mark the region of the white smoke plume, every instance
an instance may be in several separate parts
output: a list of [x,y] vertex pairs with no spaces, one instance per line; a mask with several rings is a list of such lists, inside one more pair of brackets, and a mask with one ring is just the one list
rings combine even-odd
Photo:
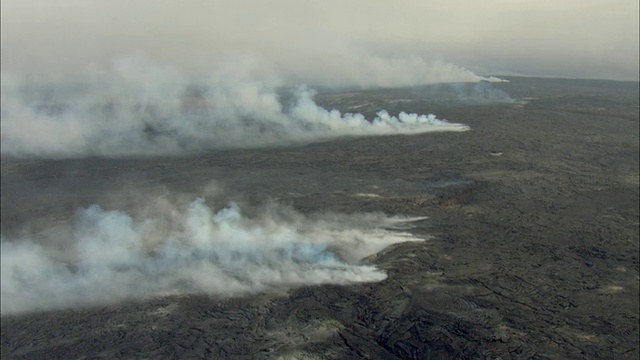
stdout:
[[[428,60],[421,56],[413,55],[408,52],[401,55],[387,55],[373,54],[367,51],[345,51],[340,51],[337,57],[326,60],[331,71],[323,72],[322,77],[300,76],[304,81],[309,81],[315,84],[334,86],[357,86],[365,88],[378,87],[400,87],[449,83],[477,83],[481,81],[492,82],[508,82],[495,76],[481,76],[465,68],[443,60]],[[296,72],[304,74],[304,69],[300,69]]]
[[304,216],[291,209],[273,205],[251,217],[245,216],[234,202],[214,213],[202,197],[185,206],[180,206],[164,201],[155,201],[152,212],[140,217],[120,211],[107,211],[96,205],[80,210],[72,227],[66,230],[55,229],[25,238],[1,238],[1,313],[7,314],[57,308],[113,303],[127,299],[138,299],[169,294],[201,293],[224,297],[228,297],[311,284],[341,284],[379,281],[386,278],[386,274],[374,266],[361,263],[361,259],[394,243],[422,240],[403,230],[411,222],[422,218],[387,217],[381,214],[326,215]]
[[326,110],[313,102],[314,91],[302,87],[296,91],[290,104],[283,104],[276,91],[278,80],[255,81],[248,75],[238,71],[219,71],[209,78],[195,81],[174,68],[156,65],[137,55],[116,61],[110,70],[94,70],[90,75],[90,81],[44,84],[13,78],[5,73],[2,77],[2,154],[23,157],[63,158],[68,157],[101,156],[180,155],[215,149],[257,147],[305,143],[330,139],[343,136],[361,136],[399,134],[414,134],[435,131],[465,131],[468,127],[438,119],[433,115],[405,114],[392,116],[382,109],[374,119],[366,119],[362,114],[342,114],[336,110]]

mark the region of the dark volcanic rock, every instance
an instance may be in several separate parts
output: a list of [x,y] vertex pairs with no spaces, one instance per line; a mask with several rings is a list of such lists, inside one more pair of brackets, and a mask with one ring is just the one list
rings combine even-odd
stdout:
[[54,161],[2,159],[2,236],[43,229],[71,218],[78,207],[97,202],[107,209],[135,209],[138,191],[163,191],[198,196],[212,179],[225,188],[225,196],[253,205],[274,199],[306,214],[321,211],[352,212],[378,211],[428,217],[409,231],[430,238],[425,242],[399,244],[367,259],[387,271],[389,278],[377,284],[307,287],[243,298],[223,299],[204,296],[175,296],[97,307],[2,316],[1,357],[10,359],[73,358],[231,358],[510,359],[639,358],[638,343],[638,163],[638,84],[603,81],[512,78],[511,82],[494,85],[512,96],[514,101],[472,103],[436,98],[432,89],[420,88],[318,94],[318,102],[345,111],[374,112],[383,108],[423,113],[434,112],[441,118],[471,125],[471,132],[349,139],[289,148],[218,152],[181,159],[87,159]]

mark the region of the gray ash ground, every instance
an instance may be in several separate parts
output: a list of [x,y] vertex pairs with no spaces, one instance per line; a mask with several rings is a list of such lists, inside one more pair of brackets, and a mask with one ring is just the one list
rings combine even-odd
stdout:
[[512,78],[510,83],[495,84],[491,89],[503,91],[517,101],[510,101],[500,92],[477,91],[470,87],[427,87],[365,91],[321,92],[317,97],[319,105],[370,115],[381,109],[437,114],[439,118],[471,125],[471,132],[343,139],[303,146],[274,149],[214,152],[189,158],[41,160],[2,159],[2,235],[26,232],[26,218],[29,232],[68,220],[79,207],[98,202],[108,210],[132,207],[141,188],[198,195],[213,179],[225,189],[225,194],[249,206],[273,199],[303,212],[380,212],[430,217],[417,223],[411,232],[431,240],[395,245],[367,259],[387,271],[389,278],[379,283],[304,287],[276,293],[228,299],[205,296],[173,296],[106,306],[2,316],[1,357],[9,359],[74,358],[366,358],[554,359],[593,358],[637,359],[639,334],[638,83],[582,80]]

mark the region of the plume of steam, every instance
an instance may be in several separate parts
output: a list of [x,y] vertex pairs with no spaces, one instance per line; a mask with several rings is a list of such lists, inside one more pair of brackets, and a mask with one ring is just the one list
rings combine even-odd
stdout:
[[123,211],[106,211],[95,205],[79,211],[71,233],[72,241],[58,238],[54,231],[40,239],[32,238],[8,239],[3,236],[1,243],[1,313],[6,314],[42,309],[60,308],[91,304],[110,303],[132,298],[142,298],[172,293],[203,293],[226,297],[309,284],[338,284],[379,281],[386,277],[385,273],[373,266],[359,263],[362,258],[393,243],[422,240],[400,230],[402,225],[415,219],[389,217],[379,214],[342,215],[330,214],[306,217],[290,209],[275,206],[252,218],[243,216],[238,206],[233,203],[215,213],[201,197],[185,207],[170,205],[155,209],[155,216],[137,219]]
[[463,67],[440,60],[427,61],[423,57],[415,55],[391,56],[374,55],[367,53],[347,52],[349,59],[344,65],[350,67],[348,72],[339,72],[342,78],[328,79],[324,81],[335,84],[358,85],[364,87],[395,87],[464,82],[469,83],[477,83],[481,81],[494,82],[502,82],[506,81],[493,76],[489,77],[480,76]]
[[383,110],[373,119],[365,119],[361,114],[342,114],[334,109],[330,111],[316,105],[313,100],[314,91],[300,87],[289,107],[282,104],[275,90],[274,83],[253,81],[231,72],[219,71],[215,76],[195,84],[175,69],[152,64],[141,57],[129,57],[116,62],[111,71],[94,71],[91,82],[42,84],[21,81],[2,74],[2,153],[19,157],[59,157],[165,155],[194,153],[210,149],[257,147],[313,142],[344,136],[399,134],[413,134],[434,131],[464,131],[469,127],[436,119],[433,115],[404,114],[391,116]]

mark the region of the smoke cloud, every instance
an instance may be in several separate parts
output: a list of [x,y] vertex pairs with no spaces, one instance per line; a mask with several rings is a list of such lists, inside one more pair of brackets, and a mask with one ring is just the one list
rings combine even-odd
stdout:
[[295,77],[297,73],[304,74],[308,72],[303,69],[299,69],[289,77],[305,82],[327,86],[356,86],[368,88],[375,87],[399,87],[449,83],[477,83],[481,81],[492,82],[503,82],[507,81],[494,76],[481,76],[463,67],[440,59],[428,60],[423,57],[408,52],[401,55],[382,55],[364,51],[345,51],[340,53],[337,59],[327,59],[331,71],[327,71],[320,77],[309,75]]
[[[404,1],[400,3],[376,0],[325,1],[274,0],[270,1],[184,0],[179,2],[148,0],[125,1],[73,0],[3,0],[1,16],[2,71],[34,74],[45,73],[75,74],[80,67],[92,62],[105,66],[113,58],[141,50],[157,61],[170,64],[195,73],[206,73],[227,56],[248,56],[265,72],[295,75],[300,82],[313,84],[317,81],[343,83],[347,78],[351,85],[385,83],[389,86],[405,81],[422,84],[447,72],[435,59],[445,59],[480,74],[519,74],[527,76],[604,78],[638,81],[639,67],[639,5],[637,1],[621,0],[584,0],[578,5],[573,2],[496,0],[478,5],[477,1]],[[457,77],[462,74],[457,70],[447,76],[447,81],[466,81]],[[425,69],[435,70],[424,77]]]
[[240,148],[295,144],[326,140],[343,136],[362,136],[400,134],[414,134],[435,131],[465,131],[468,127],[438,119],[433,115],[405,114],[392,116],[382,109],[374,119],[366,119],[362,114],[342,114],[336,110],[327,110],[315,104],[313,91],[304,87],[298,88],[289,104],[281,101],[277,91],[278,79],[255,81],[247,68],[221,69],[209,78],[196,80],[184,75],[177,69],[152,63],[142,56],[132,56],[117,60],[109,70],[95,68],[86,74],[90,82],[38,83],[2,75],[2,153],[19,157],[59,157],[165,155],[188,154],[210,149]]
[[202,197],[184,206],[165,201],[155,201],[152,212],[127,213],[122,211],[106,211],[96,204],[78,211],[74,224],[68,229],[55,228],[26,238],[1,238],[1,313],[6,314],[37,310],[112,303],[128,299],[138,299],[171,294],[199,293],[228,297],[311,284],[341,284],[379,281],[386,278],[386,274],[374,266],[361,263],[362,258],[395,243],[422,240],[403,230],[418,218],[389,217],[381,214],[361,214],[347,215],[331,214],[304,216],[286,207],[271,205],[252,216],[244,216],[237,204],[231,203],[217,212],[207,205]]

